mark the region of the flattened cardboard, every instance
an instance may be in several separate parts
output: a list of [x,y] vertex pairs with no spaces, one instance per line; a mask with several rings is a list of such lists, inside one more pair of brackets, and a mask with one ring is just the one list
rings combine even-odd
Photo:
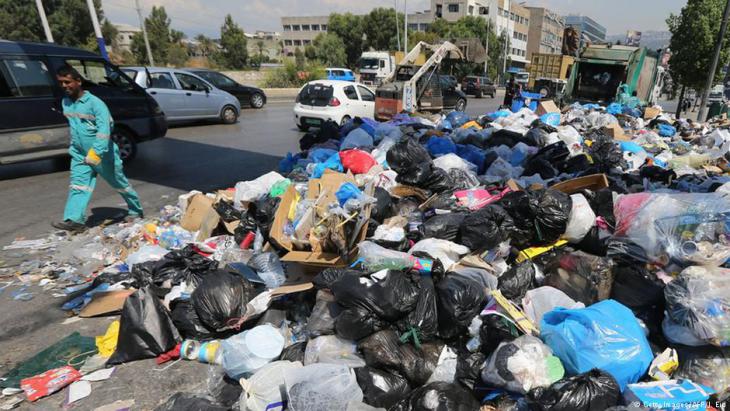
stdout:
[[183,228],[189,231],[194,232],[200,229],[201,224],[212,207],[214,200],[203,194],[195,194],[190,200],[182,219],[180,223]]
[[197,241],[203,241],[206,239],[211,237],[213,231],[219,224],[221,220],[219,214],[212,206],[208,208],[202,221],[198,232]]
[[313,282],[308,282],[306,283],[291,285],[287,285],[281,286],[271,290],[272,297],[277,296],[300,292],[306,291],[314,288]]
[[560,113],[559,109],[553,100],[546,100],[540,102],[535,112],[536,116],[541,116],[548,113]]
[[397,185],[391,189],[391,195],[396,198],[413,197],[417,198],[419,201],[424,202],[428,199],[428,192],[422,189],[416,187],[405,185]]
[[584,189],[595,191],[608,187],[609,183],[605,174],[595,174],[593,175],[585,176],[565,181],[554,185],[550,188],[560,191],[567,194],[573,194]]
[[356,184],[356,181],[353,175],[349,172],[346,174],[327,169],[323,174],[321,178],[317,179],[313,179],[309,181],[309,186],[306,198],[313,199],[319,198],[320,194],[324,193],[324,203],[327,204],[332,203],[337,201],[336,192],[342,184],[348,182]]
[[114,314],[121,311],[127,297],[135,292],[135,289],[131,289],[127,290],[119,290],[100,293],[95,294],[92,298],[92,301],[83,308],[79,313],[79,317],[85,318],[106,315]]
[[655,118],[661,114],[662,110],[657,108],[651,107],[647,107],[644,112],[644,114],[643,118],[646,120],[651,120]]
[[612,137],[613,140],[625,141],[629,141],[631,140],[630,136],[626,135],[622,127],[619,124],[613,123],[603,128],[603,129],[608,136]]
[[506,184],[506,186],[510,188],[513,191],[523,191],[523,188],[513,179],[509,179]]

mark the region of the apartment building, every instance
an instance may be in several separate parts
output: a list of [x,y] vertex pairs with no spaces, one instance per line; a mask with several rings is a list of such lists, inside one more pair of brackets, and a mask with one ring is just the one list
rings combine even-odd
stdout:
[[546,8],[526,6],[530,13],[530,20],[527,50],[527,60],[531,60],[533,53],[561,54],[561,50],[565,25],[565,19],[558,14]]
[[604,43],[606,40],[606,28],[598,23],[590,17],[582,15],[569,15],[565,17],[565,26],[574,28],[578,34],[582,44],[586,40],[587,40],[593,43]]
[[122,24],[113,24],[117,31],[116,41],[114,45],[117,49],[117,51],[130,51],[131,49],[132,40],[135,34],[141,32],[141,28],[139,27],[121,23]]
[[300,17],[282,17],[281,20],[282,25],[281,40],[283,44],[283,50],[285,55],[289,55],[293,54],[296,48],[301,48],[310,44],[319,34],[327,32],[327,28],[329,16],[302,16]]
[[247,40],[247,48],[249,56],[257,55],[260,53],[266,56],[270,59],[278,59],[281,49],[281,35],[279,32],[261,31],[260,30],[253,33],[245,33]]
[[509,13],[509,19],[513,22],[512,37],[509,46],[509,53],[512,68],[524,68],[529,61],[527,58],[527,47],[529,39],[530,15],[529,9],[513,1]]

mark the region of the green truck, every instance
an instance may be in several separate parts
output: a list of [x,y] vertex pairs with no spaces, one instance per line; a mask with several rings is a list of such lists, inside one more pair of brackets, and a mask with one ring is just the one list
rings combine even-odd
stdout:
[[644,48],[616,45],[590,45],[584,49],[579,58],[576,59],[571,69],[563,99],[564,103],[580,102],[585,103],[595,103],[606,105],[615,100],[621,84],[627,85],[629,95],[635,91],[642,104],[654,104],[659,98],[665,70],[659,64],[659,55]]

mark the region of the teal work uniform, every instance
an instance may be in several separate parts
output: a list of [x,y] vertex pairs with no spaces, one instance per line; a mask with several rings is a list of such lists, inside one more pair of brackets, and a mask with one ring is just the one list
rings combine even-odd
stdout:
[[[138,195],[132,188],[123,172],[123,165],[117,147],[110,138],[113,121],[110,113],[104,102],[88,91],[84,91],[83,95],[75,101],[65,96],[62,101],[63,113],[69,122],[71,138],[69,152],[71,156],[70,183],[69,193],[64,212],[64,220],[70,220],[79,223],[84,223],[86,210],[95,186],[97,174],[109,183],[111,187],[118,191],[126,202],[131,216],[142,216],[143,212]],[[92,147],[101,160],[97,165],[86,164],[85,159],[88,153]]]

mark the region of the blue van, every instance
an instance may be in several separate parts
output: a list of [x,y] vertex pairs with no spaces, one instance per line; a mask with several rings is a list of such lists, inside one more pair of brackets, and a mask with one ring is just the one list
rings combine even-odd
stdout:
[[351,70],[343,68],[326,68],[327,80],[338,80],[355,82],[356,80],[354,72]]

